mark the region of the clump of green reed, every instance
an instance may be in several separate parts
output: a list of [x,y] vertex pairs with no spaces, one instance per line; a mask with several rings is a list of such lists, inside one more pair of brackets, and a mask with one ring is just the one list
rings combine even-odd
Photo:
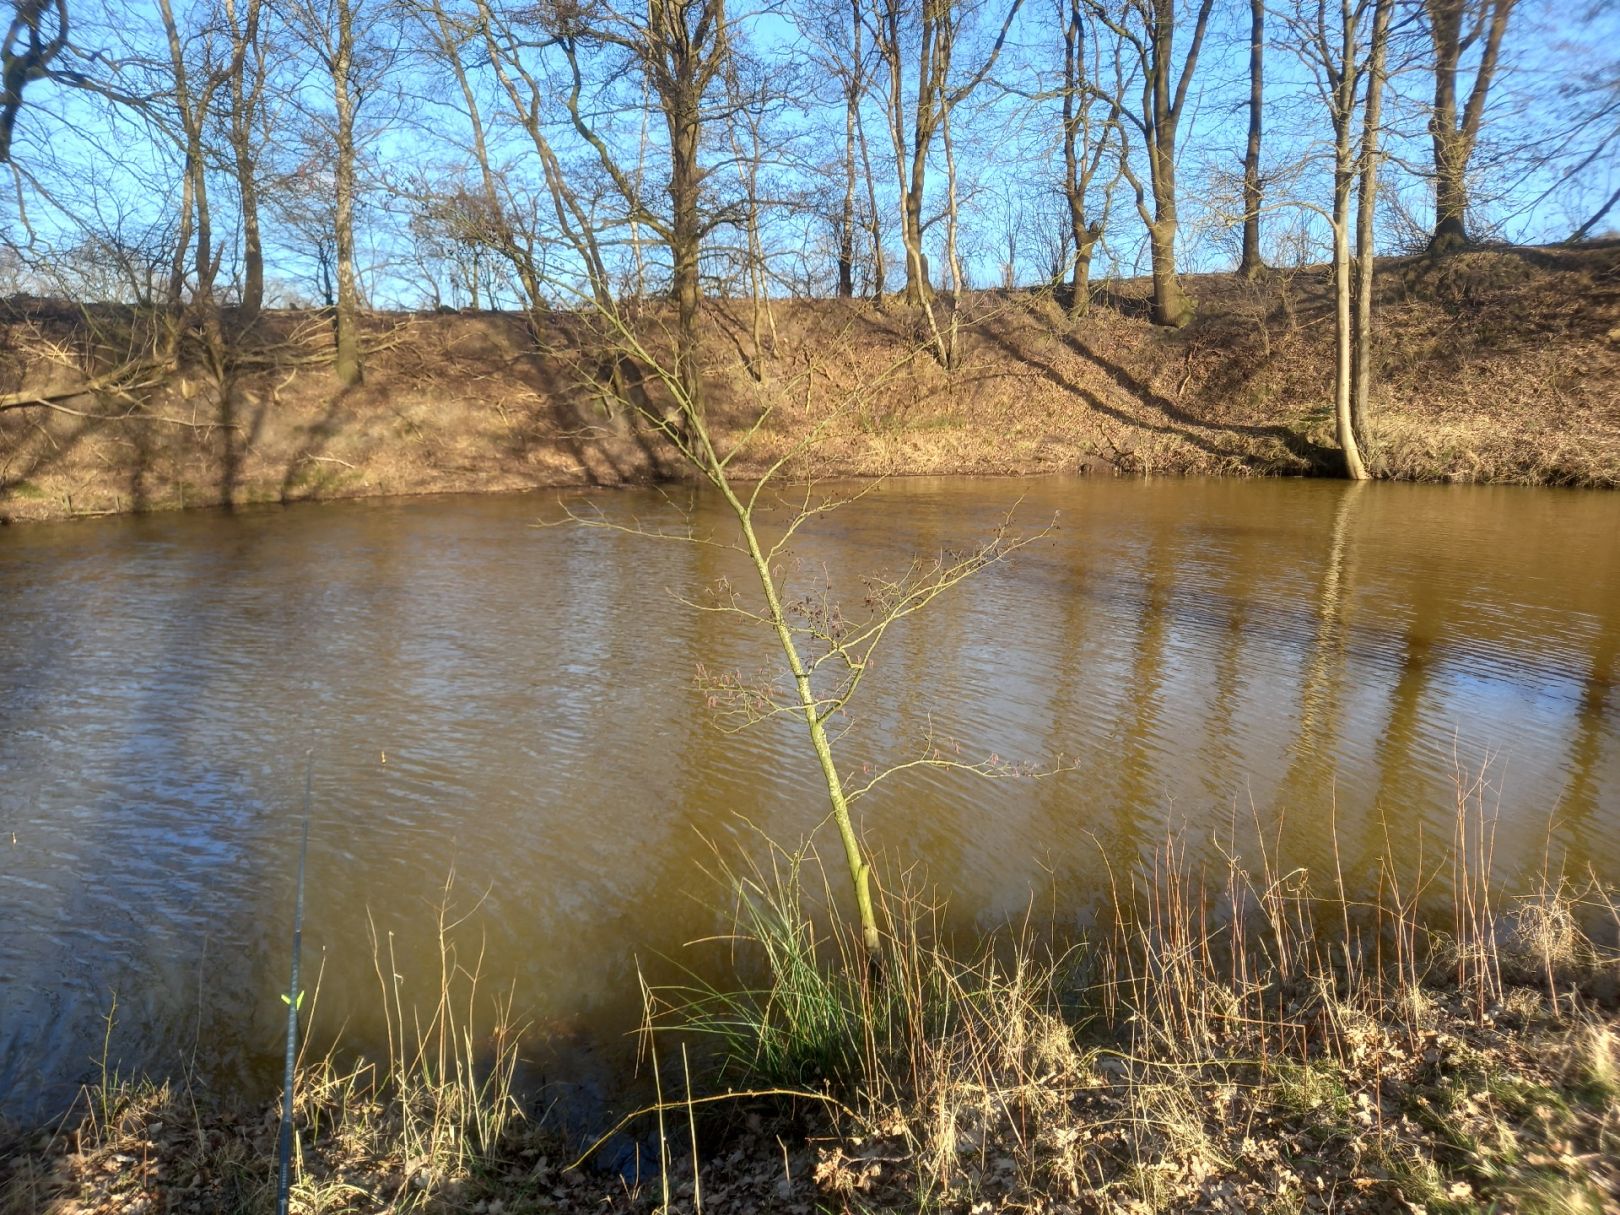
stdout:
[[718,1046],[721,1083],[782,1091],[831,1089],[852,1106],[868,1129],[899,1142],[908,1158],[918,1161],[919,1199],[949,1189],[975,1158],[985,1167],[1008,1120],[1034,1126],[1063,1105],[1068,1087],[1089,1082],[1087,1056],[1079,1049],[1061,1001],[1074,992],[1074,956],[1046,951],[1029,924],[987,938],[970,955],[958,955],[943,928],[944,905],[904,875],[894,889],[879,883],[878,904],[886,928],[877,965],[832,906],[830,886],[813,851],[791,852],[772,846],[766,864],[719,865],[715,874],[735,900],[731,938],[738,971],[757,978],[727,987],[697,980],[648,990],[647,1029],[689,1033]]
[[678,1028],[717,1045],[724,1076],[770,1085],[825,1085],[871,1096],[888,1087],[897,1063],[913,1076],[924,1070],[927,1055],[945,1041],[976,1055],[985,1053],[991,1038],[1025,1043],[1032,1014],[1053,1015],[1070,971],[1068,956],[1044,959],[1031,931],[992,934],[970,955],[959,957],[943,928],[944,904],[918,889],[911,875],[902,875],[897,889],[881,888],[877,897],[886,929],[880,956],[872,959],[833,909],[832,887],[813,850],[790,851],[769,844],[768,862],[717,865],[713,875],[732,898],[730,940],[736,976],[745,980],[724,986],[699,979],[649,990],[650,1024],[660,1028]]
[[[860,975],[850,965],[849,940],[834,925],[830,933],[821,930],[807,901],[805,855],[772,848],[768,869],[754,868],[741,874],[722,863],[718,875],[734,902],[733,939],[739,975],[758,975],[758,984],[715,985],[693,976],[690,982],[648,990],[651,1023],[672,1025],[713,1043],[721,1059],[721,1079],[737,1078],[777,1088],[848,1082],[860,1073],[865,1055],[869,994]],[[828,896],[825,874],[821,873],[820,895]]]

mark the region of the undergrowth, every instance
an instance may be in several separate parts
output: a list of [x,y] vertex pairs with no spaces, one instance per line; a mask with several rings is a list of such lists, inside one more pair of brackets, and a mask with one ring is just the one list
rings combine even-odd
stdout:
[[[1620,913],[1614,891],[1549,870],[1524,895],[1496,888],[1492,823],[1464,792],[1448,848],[1388,853],[1352,896],[1340,873],[1284,868],[1274,850],[1195,849],[1175,835],[1119,871],[1088,932],[1030,915],[963,948],[950,933],[948,908],[913,870],[882,887],[883,954],[868,958],[846,926],[814,851],[771,848],[713,874],[730,899],[731,983],[697,978],[644,987],[643,1060],[657,1099],[594,1140],[531,1115],[515,1090],[521,1031],[508,1002],[488,997],[481,956],[457,956],[453,920],[441,909],[439,994],[414,1009],[397,986],[387,939],[374,939],[379,995],[388,1009],[388,1048],[382,1060],[305,1059],[298,1072],[294,1212],[692,1211],[1250,1211],[1607,1212],[1620,1203]],[[275,1115],[224,1111],[192,1086],[128,1080],[109,1071],[60,1126],[17,1139],[0,1157],[0,1214],[273,1210]]]
[[1454,840],[1431,862],[1382,859],[1370,899],[1352,898],[1336,868],[1321,888],[1305,870],[1284,870],[1262,844],[1255,865],[1193,861],[1184,838],[1171,838],[1119,879],[1093,933],[1070,936],[1027,919],[963,954],[943,932],[944,907],[909,879],[884,892],[885,952],[874,964],[831,913],[831,894],[812,857],[775,850],[765,865],[721,873],[735,897],[740,972],[757,965],[758,982],[723,990],[696,982],[653,991],[648,1024],[719,1043],[719,1075],[735,1087],[799,1085],[836,1094],[842,1106],[815,1169],[818,1185],[853,1209],[1184,1210],[1612,1210],[1620,1198],[1620,1049],[1614,1003],[1620,921],[1613,892],[1548,872],[1529,894],[1507,898],[1492,885],[1494,832],[1474,789],[1459,794]]

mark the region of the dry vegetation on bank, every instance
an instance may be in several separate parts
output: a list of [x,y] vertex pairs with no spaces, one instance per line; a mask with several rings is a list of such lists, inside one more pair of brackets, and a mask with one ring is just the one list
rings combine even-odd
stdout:
[[[309,1062],[300,1070],[293,1210],[303,1212],[859,1212],[1612,1212],[1620,1208],[1620,906],[1615,892],[1550,875],[1528,896],[1507,899],[1487,882],[1491,829],[1475,813],[1461,814],[1451,855],[1417,870],[1384,861],[1375,899],[1346,900],[1334,875],[1194,864],[1174,838],[1119,881],[1105,925],[1065,950],[1027,923],[962,953],[941,929],[943,909],[904,879],[885,893],[886,977],[873,984],[852,939],[817,913],[829,891],[813,858],[776,852],[766,866],[723,875],[735,901],[740,969],[734,985],[651,988],[644,1036],[663,1105],[630,1118],[593,1145],[547,1120],[544,1095],[522,1102],[511,1086],[518,1042],[511,1011],[495,1004],[482,1034],[466,1018],[482,998],[450,950],[437,1008],[394,1009],[393,1056],[374,1065]],[[240,1113],[181,1083],[151,1084],[112,1079],[89,1088],[69,1118],[0,1149],[0,1213],[70,1215],[273,1210],[277,1106]]]
[[[126,311],[12,300],[0,334],[0,516],[20,520],[201,505],[633,482],[677,474],[661,437],[609,408],[596,381],[605,363],[574,317],[547,317],[538,342],[522,318],[508,314],[376,314],[369,319],[367,382],[342,392],[330,377],[331,328],[320,314],[268,313],[251,332],[234,335],[224,373],[193,359],[178,370],[137,356],[150,337]],[[704,342],[711,410],[722,438],[772,409],[751,451],[755,468],[798,445],[816,425],[825,428],[798,470],[829,475],[1096,472],[1242,475],[1335,472],[1330,409],[1333,329],[1329,275],[1319,268],[1273,272],[1254,285],[1223,274],[1188,279],[1202,311],[1184,331],[1157,330],[1145,321],[1146,283],[1109,285],[1089,315],[1074,321],[1042,294],[985,292],[968,301],[964,366],[947,377],[924,351],[917,319],[896,303],[779,301],[761,321],[765,355],[756,359],[749,303],[710,301]],[[1373,468],[1396,479],[1620,486],[1620,243],[1565,249],[1506,249],[1384,261],[1380,266]],[[639,321],[656,347],[660,321],[654,309]]]

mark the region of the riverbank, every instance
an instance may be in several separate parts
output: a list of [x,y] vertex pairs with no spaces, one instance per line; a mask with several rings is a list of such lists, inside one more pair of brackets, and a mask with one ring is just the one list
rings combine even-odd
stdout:
[[[793,859],[731,878],[743,951],[762,964],[757,984],[651,989],[644,1032],[661,1101],[590,1138],[551,1121],[544,1093],[520,1099],[510,1084],[518,1051],[508,1008],[475,1038],[451,967],[437,1008],[399,1022],[392,1058],[370,1063],[307,1062],[298,1075],[295,1212],[878,1211],[1611,1212],[1620,1204],[1620,970],[1614,892],[1553,879],[1518,900],[1499,897],[1469,859],[1439,862],[1455,881],[1448,930],[1417,913],[1418,892],[1391,880],[1371,903],[1312,893],[1304,873],[1195,871],[1172,840],[1116,896],[1113,923],[1063,950],[1028,925],[962,953],[933,934],[941,908],[925,890],[886,891],[883,979],[874,984],[842,931],[816,931],[812,894],[826,885]],[[0,1213],[264,1212],[273,1209],[278,1106],[234,1111],[182,1081],[144,1083],[103,1077],[66,1119],[0,1150]]]
[[[368,319],[366,382],[340,391],[329,376],[330,326],[319,313],[274,312],[229,333],[222,359],[194,351],[175,366],[130,354],[150,345],[147,322],[128,310],[13,299],[0,323],[0,517],[15,521],[189,507],[389,495],[627,484],[680,474],[665,439],[604,402],[602,352],[570,316],[547,317],[537,338],[523,318],[507,314],[374,314]],[[1183,331],[1158,330],[1145,321],[1146,283],[1109,284],[1086,317],[1072,318],[1041,293],[981,292],[963,304],[962,364],[948,376],[923,348],[918,318],[896,303],[780,300],[756,317],[748,301],[710,301],[702,354],[712,425],[723,442],[734,441],[765,414],[736,470],[745,475],[784,459],[796,474],[863,477],[913,474],[1304,475],[1337,471],[1330,415],[1333,336],[1329,274],[1315,266],[1246,283],[1229,275],[1190,276],[1200,317]],[[1615,487],[1620,484],[1620,242],[1576,248],[1480,250],[1442,258],[1387,259],[1380,264],[1372,466],[1389,479]],[[651,347],[668,338],[656,309],[637,318]],[[633,391],[656,403],[657,381],[632,368]]]
[[[1177,1061],[1135,1061],[1102,1048],[1076,1049],[1059,1036],[1001,1087],[980,1093],[970,1079],[957,1107],[893,1108],[886,1118],[823,1116],[810,1100],[739,1099],[665,1107],[667,1162],[660,1173],[653,1130],[641,1134],[644,1170],[573,1166],[579,1143],[545,1127],[523,1122],[490,1151],[450,1165],[445,1154],[413,1155],[385,1098],[354,1099],[365,1079],[309,1069],[300,1075],[300,1141],[291,1209],[295,1212],[637,1213],[658,1211],[1065,1212],[1539,1211],[1601,1214],[1620,1204],[1616,1019],[1567,1009],[1557,1018],[1542,994],[1523,988],[1481,1022],[1451,1001],[1431,1001],[1420,1024],[1391,1021],[1358,1028],[1352,1067],[1335,1058],[1209,1059],[1191,1070]],[[133,1215],[273,1212],[278,1110],[230,1111],[179,1085],[126,1085],[85,1096],[98,1107],[24,1141],[0,1167],[0,1209],[11,1215]]]

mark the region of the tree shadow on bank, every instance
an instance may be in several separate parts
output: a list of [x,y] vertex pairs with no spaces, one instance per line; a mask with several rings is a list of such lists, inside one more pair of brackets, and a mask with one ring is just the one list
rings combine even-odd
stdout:
[[1342,470],[1343,456],[1336,449],[1315,443],[1299,432],[1285,425],[1264,425],[1229,422],[1211,422],[1200,417],[1153,389],[1149,385],[1072,334],[1063,334],[1060,339],[1072,351],[1099,369],[1121,390],[1144,407],[1149,408],[1185,428],[1194,428],[1257,440],[1271,440],[1280,444],[1314,474],[1333,474]]
[[1176,404],[1072,334],[1057,331],[1053,334],[1068,352],[1093,367],[1115,387],[1127,405],[1115,403],[1106,395],[1082,383],[1052,362],[1025,349],[1003,324],[977,326],[976,331],[1013,359],[1032,369],[1053,385],[1078,398],[1099,415],[1137,430],[1178,440],[1219,461],[1269,472],[1277,470],[1277,459],[1259,447],[1265,440],[1280,446],[1305,467],[1292,470],[1324,473],[1337,470],[1342,465],[1337,452],[1314,443],[1287,426],[1261,426],[1207,421]]
[[555,318],[536,347],[520,360],[520,375],[533,393],[517,451],[526,459],[549,448],[559,449],[574,465],[582,479],[591,486],[606,487],[681,479],[686,470],[666,437],[657,432],[649,418],[676,418],[678,409],[653,367],[609,333],[600,333],[588,315]]
[[[126,463],[127,483],[120,487],[119,497],[128,496],[134,509],[144,508],[154,438],[146,421],[143,397],[122,391],[119,363],[137,369],[141,361],[133,354],[122,360],[119,349],[132,350],[150,337],[150,325],[141,333],[141,317],[135,310],[87,306],[82,309],[64,301],[15,296],[0,306],[0,493],[0,522],[10,522],[9,502],[25,514],[27,503],[57,495],[66,514],[75,514],[74,487],[49,490],[41,483],[76,459],[79,448],[101,442],[120,444],[132,453]],[[82,382],[87,391],[72,391]]]

